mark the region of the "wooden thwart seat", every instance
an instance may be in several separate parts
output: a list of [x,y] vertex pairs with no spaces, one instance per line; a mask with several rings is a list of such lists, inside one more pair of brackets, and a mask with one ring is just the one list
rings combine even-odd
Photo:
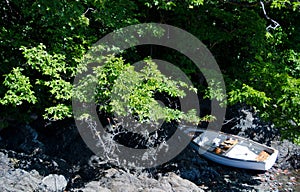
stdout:
[[234,140],[230,138],[231,139],[228,139],[224,141],[220,144],[221,145],[217,147],[213,150],[216,154],[220,154],[225,152],[232,148],[232,147],[238,143],[238,140],[236,139]]
[[261,151],[255,159],[258,161],[265,161],[267,159],[269,159],[267,158],[271,155],[269,154],[265,151],[263,151],[265,150]]
[[232,147],[238,143],[238,142],[237,138],[236,140],[228,139],[230,140],[226,140],[220,144],[223,145],[227,148],[231,148]]

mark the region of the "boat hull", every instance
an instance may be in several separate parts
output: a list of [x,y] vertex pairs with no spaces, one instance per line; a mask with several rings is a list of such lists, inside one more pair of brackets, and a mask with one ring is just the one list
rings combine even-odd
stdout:
[[278,154],[278,150],[275,149],[262,144],[260,144],[251,140],[237,136],[223,133],[219,133],[221,134],[228,137],[229,136],[240,141],[247,142],[251,143],[251,145],[255,145],[259,147],[260,149],[272,152],[266,160],[260,161],[253,159],[250,160],[246,159],[242,159],[231,157],[224,155],[216,154],[215,152],[208,150],[197,143],[197,138],[193,140],[190,144],[192,148],[198,152],[199,154],[208,159],[217,163],[228,166],[239,168],[255,170],[262,170],[264,171],[269,169],[273,166],[276,161]]
[[264,171],[270,169],[274,164],[277,158],[278,151],[276,151],[269,157],[272,159],[270,159],[266,162],[251,161],[243,160],[238,159],[228,158],[215,154],[204,149],[200,147],[195,143],[193,142],[189,145],[191,145],[194,150],[195,150],[204,157],[210,160],[223,165],[239,168],[255,170],[262,170]]

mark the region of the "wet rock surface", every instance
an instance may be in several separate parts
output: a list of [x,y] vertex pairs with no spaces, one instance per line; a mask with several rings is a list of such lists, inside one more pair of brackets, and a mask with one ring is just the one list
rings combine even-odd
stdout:
[[145,170],[125,170],[102,161],[87,148],[74,126],[55,126],[40,130],[28,125],[5,129],[0,132],[0,191],[81,191],[85,192],[102,191],[150,191],[158,192],[167,191],[250,191],[300,191],[300,178],[299,173],[300,147],[288,141],[279,141],[278,133],[268,124],[259,124],[255,116],[245,110],[243,117],[235,120],[235,125],[229,128],[225,126],[224,131],[244,136],[265,144],[271,145],[279,150],[279,156],[275,166],[265,172],[240,169],[219,165],[203,158],[188,147],[172,160],[158,167]]

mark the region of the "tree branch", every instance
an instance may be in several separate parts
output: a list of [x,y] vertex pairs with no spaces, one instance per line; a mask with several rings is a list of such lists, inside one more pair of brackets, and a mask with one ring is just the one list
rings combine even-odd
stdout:
[[266,28],[266,29],[268,32],[270,28],[274,30],[278,27],[280,26],[280,24],[274,20],[269,17],[268,16],[265,10],[264,4],[261,0],[260,2],[261,6],[263,10],[263,12],[265,16],[268,20],[273,21],[271,22],[275,25],[274,26],[271,24],[267,27]]

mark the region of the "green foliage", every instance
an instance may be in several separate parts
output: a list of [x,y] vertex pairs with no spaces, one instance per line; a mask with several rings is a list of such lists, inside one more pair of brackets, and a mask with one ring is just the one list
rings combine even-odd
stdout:
[[220,84],[222,83],[218,82],[214,81],[216,80],[212,80],[209,82],[209,86],[204,90],[205,93],[204,98],[207,98],[211,100],[214,99],[219,102],[222,106],[226,106],[227,104],[227,95],[225,94],[223,89]]
[[[22,68],[18,67],[13,69],[6,77],[4,83],[8,90],[3,98],[0,100],[1,104],[6,105],[10,104],[14,106],[21,105],[25,101],[32,104],[38,104],[33,106],[37,110],[44,110],[45,112],[44,117],[54,120],[64,119],[66,117],[71,117],[71,108],[67,105],[72,97],[72,84],[69,82],[63,79],[66,75],[70,68],[66,67],[65,58],[62,54],[50,54],[45,50],[46,48],[42,43],[36,47],[30,48],[22,47],[24,56],[27,60],[26,66]],[[28,76],[23,75],[21,71],[27,71],[27,72]],[[43,94],[42,90],[48,90]],[[53,106],[48,106],[44,104],[50,104]],[[44,97],[48,95],[51,97]]]
[[300,82],[298,70],[299,68],[299,52],[297,52],[293,49],[279,51],[284,44],[285,47],[287,35],[282,29],[277,29],[274,34],[267,33],[266,38],[268,42],[268,47],[259,54],[257,54],[254,61],[247,63],[249,71],[246,76],[249,81],[247,84],[240,85],[240,83],[235,83],[235,86],[229,94],[229,101],[234,103],[237,102],[243,102],[255,107],[257,111],[265,120],[270,121],[276,125],[274,126],[281,128],[282,132],[284,138],[289,138],[295,142],[299,141],[300,132],[299,128],[300,124],[299,120],[300,116],[298,109],[300,108]]
[[262,108],[263,108],[267,107],[268,103],[271,99],[272,98],[267,97],[265,93],[266,92],[256,90],[252,87],[248,86],[250,85],[243,84],[241,88],[236,88],[229,93],[230,96],[229,101],[229,102],[234,103],[236,102],[245,103],[248,105],[253,106],[258,106]]
[[[116,114],[122,116],[136,117],[140,122],[153,123],[158,122],[158,120],[164,120],[168,122],[172,120],[191,122],[196,124],[200,122],[198,121],[212,119],[209,117],[201,118],[197,116],[196,111],[192,109],[186,113],[181,111],[180,110],[162,106],[155,98],[155,93],[162,93],[167,95],[172,98],[182,98],[186,96],[186,91],[196,91],[194,88],[181,81],[171,79],[163,74],[157,69],[157,65],[150,59],[144,59],[144,66],[139,70],[129,64],[125,64],[122,58],[110,55],[101,60],[102,65],[97,66],[93,68],[93,74],[90,74],[82,78],[78,83],[74,89],[74,95],[80,102],[91,102],[95,101],[99,108],[99,112],[104,111],[107,113]],[[91,93],[86,89],[90,89],[96,84],[95,95],[88,95]],[[83,109],[81,114],[77,118],[82,118],[87,115]]]
[[293,11],[295,11],[300,8],[300,2],[298,1],[282,0],[275,0],[273,1],[272,2],[271,7],[273,8],[284,9],[282,8],[292,7]]
[[157,68],[157,65],[152,61],[146,58],[145,65],[140,71],[135,71],[134,66],[127,67],[116,80],[112,90],[112,99],[110,103],[112,107],[112,111],[120,115],[127,116],[129,112],[132,115],[136,114],[141,122],[164,120],[168,122],[172,120],[181,121],[179,120],[192,121],[197,124],[201,120],[197,116],[196,111],[190,111],[186,114],[183,112],[176,109],[171,109],[167,107],[161,106],[161,104],[156,101],[154,97],[156,92],[165,93],[170,96],[183,98],[186,94],[182,89],[187,88],[194,91],[193,87],[190,87],[185,83],[181,81],[176,81],[162,74]]
[[68,103],[72,97],[72,84],[69,82],[63,79],[67,73],[75,69],[66,66],[65,60],[65,56],[60,54],[55,54],[51,55],[45,50],[46,48],[42,43],[36,47],[30,48],[22,47],[23,52],[24,56],[27,60],[27,65],[32,68],[29,70],[37,71],[41,78],[35,78],[36,87],[43,87],[49,91],[49,95],[51,95],[51,103],[55,106],[46,107],[44,117],[55,120],[63,119],[66,117],[71,117],[71,110],[70,106],[65,105],[66,100]]
[[36,47],[31,48],[29,49],[25,47],[21,46],[21,50],[23,50],[24,57],[27,59],[27,63],[32,69],[37,71],[41,73],[42,75],[49,76],[53,78],[60,78],[60,73],[62,73],[66,74],[66,63],[64,62],[65,58],[65,56],[60,54],[56,54],[52,55],[48,53],[45,49],[46,49],[46,45],[41,44]]
[[63,104],[58,104],[58,105],[51,107],[45,109],[46,113],[44,114],[44,118],[46,118],[52,120],[59,120],[63,119],[67,117],[72,117],[72,111],[71,107]]
[[[285,137],[299,143],[299,111],[300,45],[299,1],[283,0],[265,1],[265,6],[268,16],[278,22],[281,27],[265,31],[270,22],[263,14],[260,3],[255,0],[231,1],[193,0],[141,0],[137,1],[125,0],[110,1],[106,0],[90,0],[78,1],[56,0],[37,0],[33,2],[24,0],[9,0],[0,2],[0,14],[2,19],[0,31],[0,102],[1,106],[0,117],[0,127],[8,126],[8,119],[25,120],[32,112],[51,120],[63,119],[71,116],[71,99],[74,93],[72,83],[77,71],[84,72],[87,66],[81,65],[83,60],[92,58],[82,58],[93,43],[113,30],[133,24],[148,22],[156,22],[170,24],[186,30],[200,39],[212,52],[226,78],[228,99],[231,104],[242,102],[254,106],[262,117],[267,121],[274,122],[277,128],[281,129]],[[156,119],[164,116],[171,119],[189,119],[197,122],[193,111],[186,113],[187,117],[173,109],[163,109],[153,98],[154,92],[164,92],[174,97],[183,97],[182,88],[188,88],[174,79],[169,79],[158,74],[150,60],[146,61],[147,65],[144,70],[149,69],[154,72],[137,70],[124,63],[125,58],[128,63],[134,63],[140,53],[136,50],[126,52],[126,56],[110,56],[106,58],[99,58],[99,62],[106,62],[103,66],[95,68],[95,72],[79,85],[85,87],[97,82],[96,100],[100,110],[115,111],[119,108],[123,112],[130,109],[132,113],[138,113],[142,120],[147,120],[146,116]],[[158,50],[152,58],[165,58],[170,62],[176,65],[190,77],[199,94],[222,101],[225,96],[220,91],[217,82],[209,82],[211,86],[205,90],[207,84],[200,72],[191,61],[179,54],[171,51]],[[122,78],[133,91],[124,93],[131,102],[118,102],[112,98],[119,98],[118,91],[125,90],[120,82]],[[78,98],[83,100],[88,98],[83,90],[75,93]],[[158,29],[154,35],[159,36],[165,32]],[[159,115],[153,117],[151,110],[157,110]],[[144,31],[140,29],[139,34],[145,36]],[[148,52],[147,47],[140,52]],[[131,78],[136,74],[140,78]],[[128,39],[129,42],[137,39]]]
[[95,70],[97,81],[97,87],[99,90],[98,92],[97,90],[96,101],[100,106],[100,110],[105,110],[109,112],[112,112],[111,106],[109,104],[112,93],[112,87],[114,87],[116,81],[119,76],[122,72],[126,70],[126,69],[129,65],[124,63],[124,61],[122,58],[118,58],[114,56],[109,56],[105,61],[103,66],[99,66],[95,68]]
[[[144,1],[144,4],[149,7],[151,8],[156,7],[159,9],[168,10],[175,10],[177,6],[181,6],[179,5],[183,3],[184,2],[181,1],[175,0],[152,0],[148,1]],[[203,5],[204,1],[205,0],[186,0],[184,3],[188,3],[187,4],[189,9],[190,8],[193,8],[193,6],[198,6]]]
[[9,90],[6,93],[3,99],[0,100],[0,103],[3,105],[12,104],[15,108],[17,105],[21,105],[24,101],[26,101],[33,104],[37,102],[37,98],[34,95],[34,91],[32,91],[32,86],[30,83],[30,79],[21,73],[24,70],[18,67],[12,70],[11,73],[7,74],[5,79],[3,83]]

